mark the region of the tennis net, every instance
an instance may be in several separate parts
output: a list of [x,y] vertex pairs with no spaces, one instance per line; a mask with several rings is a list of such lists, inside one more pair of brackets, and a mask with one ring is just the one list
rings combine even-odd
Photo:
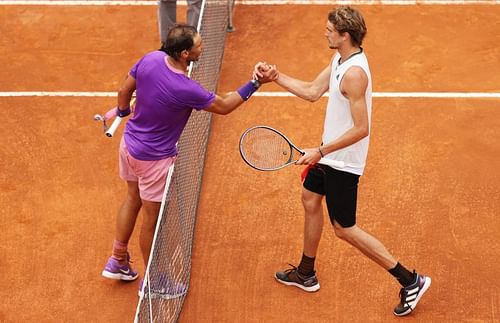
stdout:
[[[135,322],[176,322],[180,314],[189,285],[191,266],[191,255],[198,202],[202,178],[211,117],[210,113],[193,111],[178,143],[179,154],[175,163],[170,170],[166,185],[149,263],[146,270],[146,276],[144,280],[144,293],[139,300],[136,311]],[[201,34],[204,45],[203,52],[198,63],[192,66],[190,71],[191,77],[207,89],[215,92],[222,62],[224,46],[230,11],[234,2],[233,0],[204,0],[198,28]]]

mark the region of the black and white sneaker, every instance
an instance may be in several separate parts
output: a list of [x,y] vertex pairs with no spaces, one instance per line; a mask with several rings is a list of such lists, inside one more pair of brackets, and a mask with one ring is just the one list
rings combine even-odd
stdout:
[[320,286],[317,278],[315,272],[309,276],[304,276],[299,273],[297,267],[290,265],[292,268],[288,269],[284,271],[280,271],[275,273],[275,279],[279,282],[286,285],[290,286],[294,286],[299,288],[307,292],[315,292],[319,290]]
[[431,278],[424,276],[415,273],[416,277],[416,281],[412,284],[400,289],[400,302],[394,309],[394,314],[397,316],[404,316],[410,314],[415,308],[417,304],[423,295],[431,285]]

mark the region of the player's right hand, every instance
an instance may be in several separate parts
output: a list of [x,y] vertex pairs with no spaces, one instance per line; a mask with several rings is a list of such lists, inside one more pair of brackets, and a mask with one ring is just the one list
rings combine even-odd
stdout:
[[279,73],[276,67],[276,65],[271,65],[265,62],[259,62],[254,66],[253,77],[254,79],[258,79],[261,83],[265,83],[273,81],[277,79],[279,75]]
[[271,68],[271,67],[268,63],[264,62],[259,62],[254,66],[253,77],[255,79],[259,79],[264,77],[264,73],[270,70]]

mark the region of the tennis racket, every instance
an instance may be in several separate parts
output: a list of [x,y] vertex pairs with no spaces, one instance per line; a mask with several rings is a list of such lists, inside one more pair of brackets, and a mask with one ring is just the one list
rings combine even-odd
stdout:
[[123,119],[122,117],[116,116],[116,117],[110,127],[105,131],[105,135],[108,137],[113,137],[114,133],[115,133],[121,123]]
[[[116,115],[116,108],[114,108],[110,110],[103,116],[98,114],[94,115],[94,120],[98,121],[102,121],[103,123],[104,132],[107,137],[113,137],[116,131],[120,125],[123,120],[123,118]],[[112,123],[108,128],[106,121],[112,118],[115,117],[115,118]],[[132,98],[130,102],[130,107],[134,107],[136,99]]]
[[[305,153],[294,144],[283,134],[274,128],[267,126],[256,126],[246,130],[241,137],[239,147],[240,153],[244,161],[250,166],[255,169],[263,171],[269,171],[278,170],[290,165],[295,164],[300,157]],[[323,158],[318,163],[344,169],[345,165],[344,162]]]

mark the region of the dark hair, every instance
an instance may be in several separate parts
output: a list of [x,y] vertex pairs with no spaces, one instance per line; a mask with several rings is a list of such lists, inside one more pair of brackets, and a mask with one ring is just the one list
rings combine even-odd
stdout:
[[351,37],[351,41],[354,46],[361,46],[364,38],[366,36],[367,30],[365,22],[360,12],[348,6],[343,6],[331,11],[328,16],[328,20],[332,23],[336,31],[340,33],[349,33]]
[[168,54],[168,55],[176,60],[179,59],[181,52],[185,50],[191,50],[194,44],[194,38],[197,33],[196,28],[187,24],[176,24],[170,28],[168,32],[166,41],[162,43],[160,50]]

